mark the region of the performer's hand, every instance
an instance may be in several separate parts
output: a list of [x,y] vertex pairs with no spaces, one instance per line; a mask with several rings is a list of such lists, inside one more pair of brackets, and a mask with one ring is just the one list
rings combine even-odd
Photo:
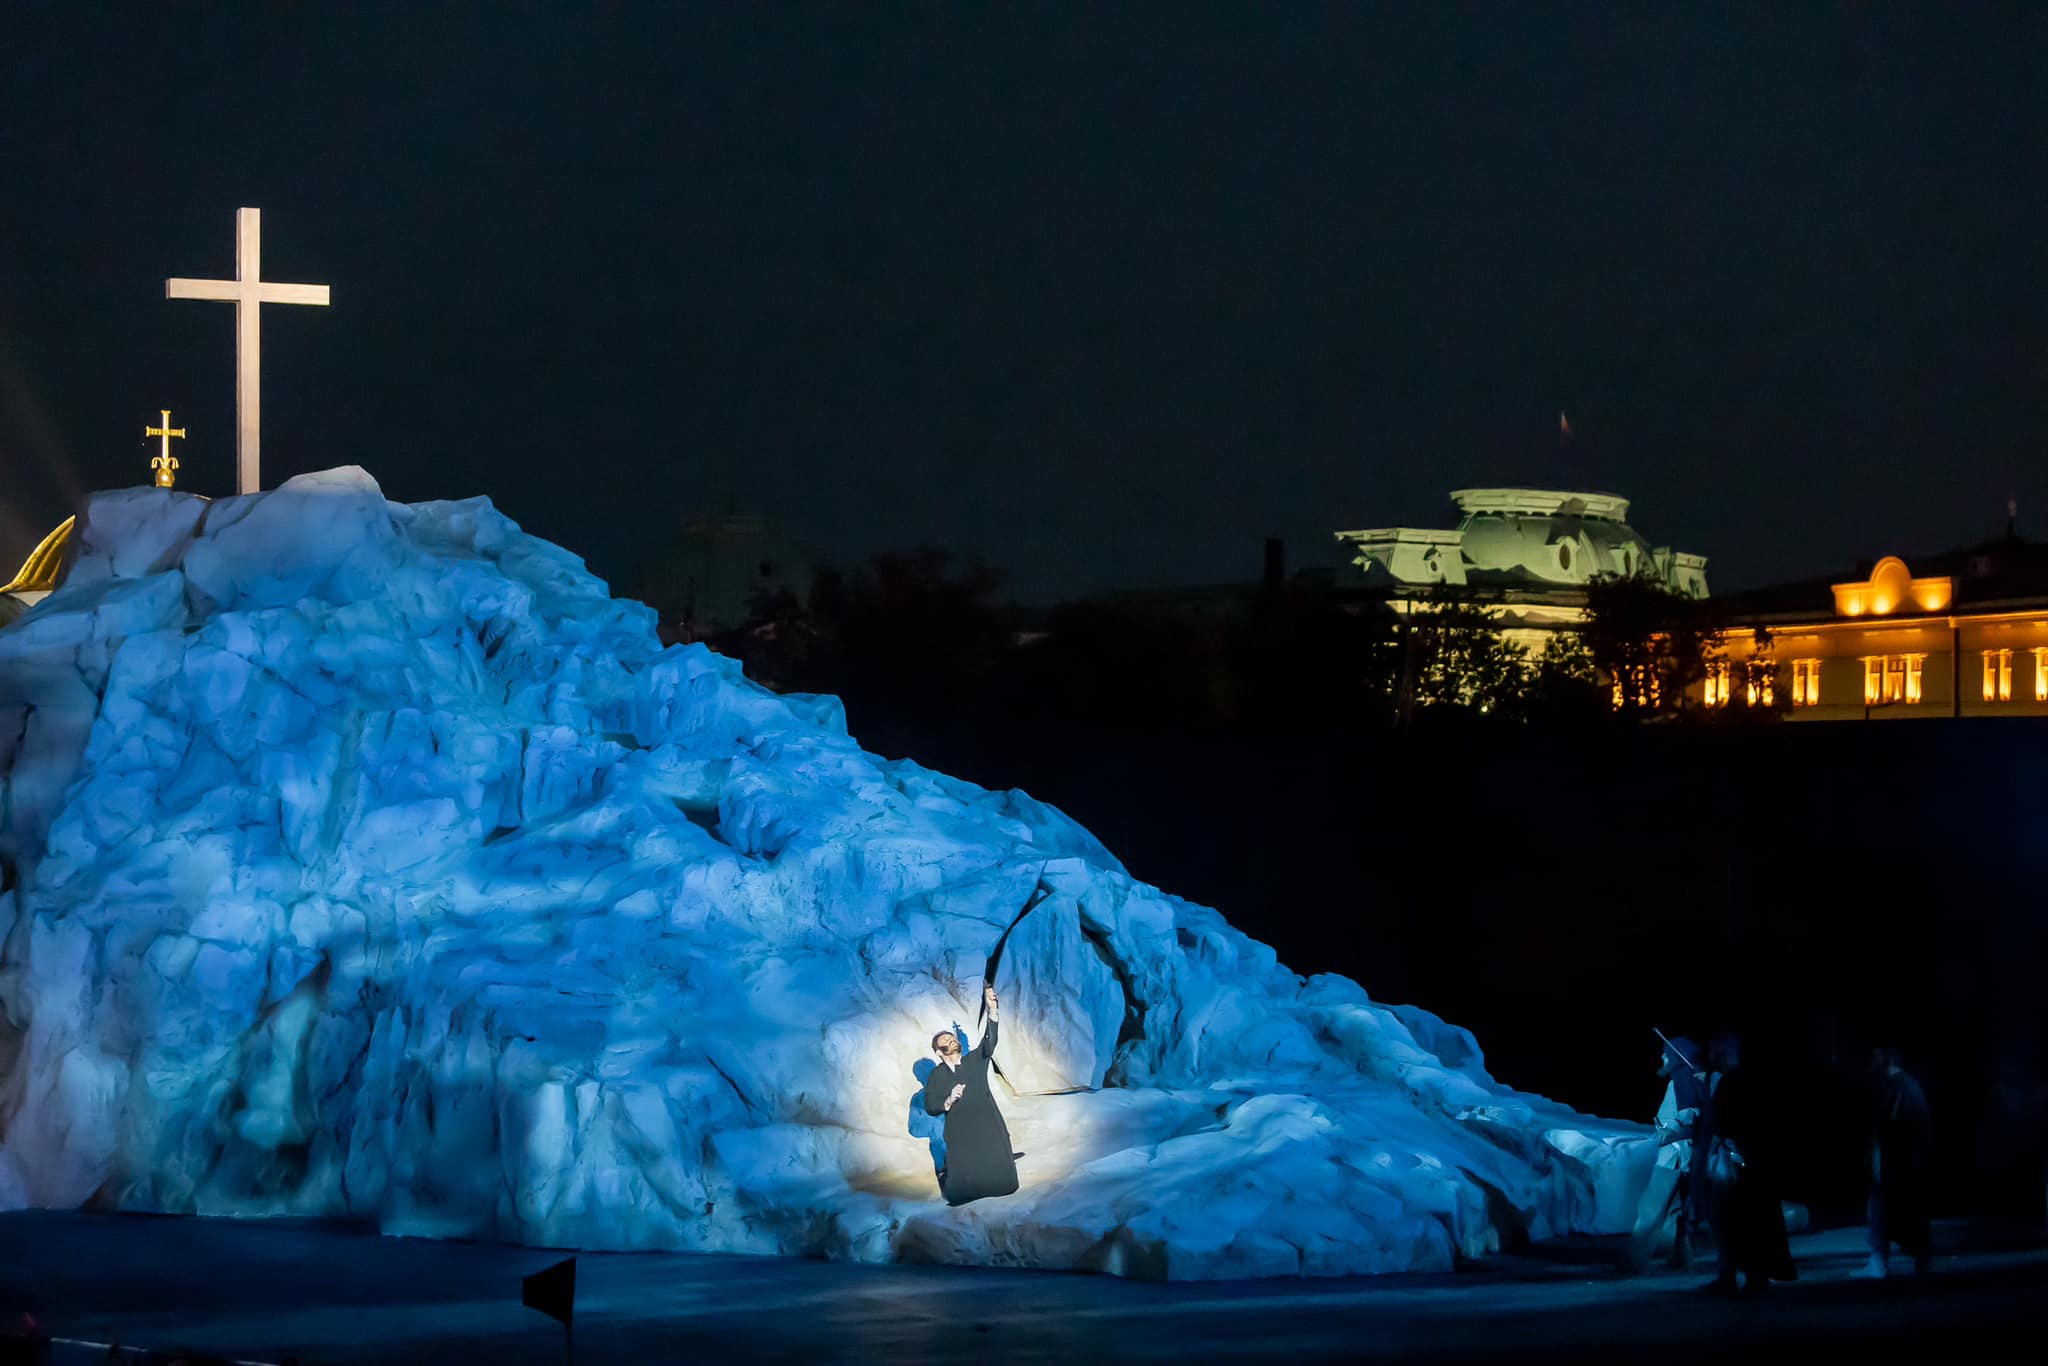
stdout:
[[999,998],[992,984],[985,984],[984,991],[984,996],[990,1018],[997,1018],[999,1011]]
[[944,1109],[949,1111],[962,1096],[965,1089],[963,1082],[953,1087],[945,1102]]

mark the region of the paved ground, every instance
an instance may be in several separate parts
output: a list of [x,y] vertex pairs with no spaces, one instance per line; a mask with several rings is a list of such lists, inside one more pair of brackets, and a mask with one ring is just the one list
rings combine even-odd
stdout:
[[[1837,1230],[1794,1239],[1803,1279],[1754,1302],[1731,1303],[1697,1293],[1704,1274],[1616,1275],[1612,1244],[1545,1248],[1445,1276],[1164,1285],[1045,1273],[860,1266],[751,1258],[643,1254],[580,1256],[576,1356],[586,1363],[689,1360],[1047,1361],[1333,1360],[1672,1360],[1792,1344],[1805,1359],[1939,1354],[2037,1340],[2048,1253],[2040,1231],[1948,1223],[1939,1229],[1940,1269],[1928,1282],[1855,1283],[1846,1274],[1862,1260],[1861,1229]],[[0,1313],[32,1306],[57,1339],[208,1351],[253,1361],[562,1363],[566,1356],[560,1327],[519,1304],[519,1278],[561,1258],[547,1251],[381,1238],[329,1225],[30,1212],[0,1215]],[[106,1361],[105,1349],[58,1345],[53,1362]]]

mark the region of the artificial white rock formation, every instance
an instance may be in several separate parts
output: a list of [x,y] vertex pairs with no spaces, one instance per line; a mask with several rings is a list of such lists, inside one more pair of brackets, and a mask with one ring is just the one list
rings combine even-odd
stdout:
[[[661,648],[649,609],[613,598],[573,555],[523,533],[484,499],[399,506],[354,467],[215,503],[152,487],[95,495],[84,511],[65,583],[0,639],[0,1204],[367,1217],[388,1231],[602,1248],[670,1248],[1060,1267],[1189,1278],[1438,1268],[1496,1247],[1506,1232],[1622,1231],[1651,1157],[1643,1128],[1592,1120],[1492,1081],[1469,1034],[1417,1009],[1380,1005],[1344,977],[1299,978],[1215,913],[1134,881],[1085,829],[1021,792],[996,793],[858,748],[834,698],[774,696],[702,646]],[[1019,927],[1002,962],[1004,1107],[1022,1159],[1020,1193],[951,1210],[938,1199],[915,1067],[937,1027],[972,1022],[988,950],[1042,874],[1057,893]]]

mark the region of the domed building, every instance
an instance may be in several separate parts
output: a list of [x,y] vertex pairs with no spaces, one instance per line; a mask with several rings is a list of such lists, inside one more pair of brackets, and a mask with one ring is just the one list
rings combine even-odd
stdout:
[[1706,598],[1705,557],[1654,545],[1626,521],[1630,502],[1614,494],[1522,488],[1479,488],[1454,491],[1450,496],[1463,516],[1454,530],[1399,527],[1335,533],[1349,553],[1338,574],[1339,586],[1355,590],[1380,589],[1399,611],[1426,597],[1475,602],[1497,612],[1506,631],[1539,651],[1550,631],[1584,620],[1587,585],[1597,578],[1647,576],[1688,597]]

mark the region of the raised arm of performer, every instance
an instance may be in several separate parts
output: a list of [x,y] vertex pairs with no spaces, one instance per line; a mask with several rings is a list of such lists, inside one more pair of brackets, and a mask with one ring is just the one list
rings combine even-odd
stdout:
[[984,996],[987,1009],[987,1026],[977,1050],[985,1060],[991,1058],[996,1047],[998,1038],[998,1024],[1000,1011],[998,995],[991,983],[984,986]]

